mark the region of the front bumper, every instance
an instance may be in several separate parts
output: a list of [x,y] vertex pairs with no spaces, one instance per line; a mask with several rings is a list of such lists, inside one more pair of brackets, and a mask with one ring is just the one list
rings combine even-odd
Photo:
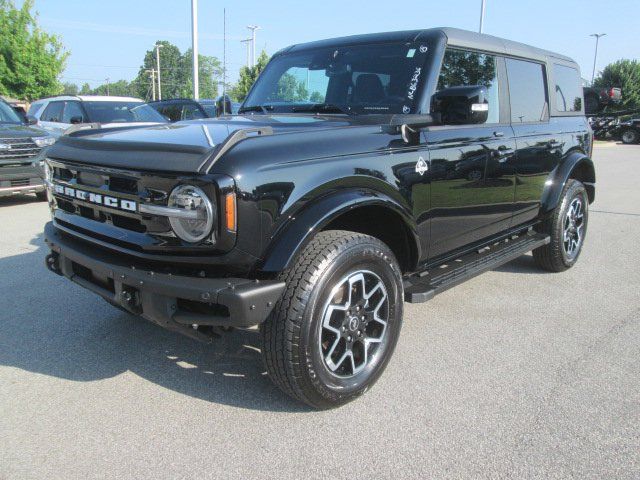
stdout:
[[202,326],[222,326],[247,327],[262,323],[269,314],[285,288],[285,283],[280,281],[236,278],[218,278],[196,277],[157,272],[143,266],[124,261],[125,257],[95,248],[88,244],[64,235],[50,222],[45,225],[45,240],[52,252],[47,257],[47,267],[55,273],[63,276],[101,296],[111,303],[169,329],[178,330],[185,327]]
[[4,165],[0,166],[0,197],[21,193],[35,193],[45,191],[45,186],[42,177],[42,171],[35,163],[24,165]]

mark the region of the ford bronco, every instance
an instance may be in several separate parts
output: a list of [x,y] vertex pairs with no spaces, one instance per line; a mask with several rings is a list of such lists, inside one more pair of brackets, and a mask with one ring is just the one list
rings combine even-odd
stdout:
[[46,173],[52,221],[45,226],[45,239],[51,250],[45,261],[49,269],[98,294],[112,304],[162,326],[206,341],[230,327],[260,327],[264,364],[270,377],[285,393],[316,408],[331,408],[352,400],[369,389],[387,366],[399,338],[404,302],[424,302],[448,288],[530,251],[540,268],[559,273],[576,264],[587,231],[588,207],[595,195],[592,136],[585,117],[579,67],[568,57],[502,39],[450,28],[439,28],[347,37],[290,46],[275,54],[249,93],[237,115],[140,128],[82,131],[61,138],[48,152]]

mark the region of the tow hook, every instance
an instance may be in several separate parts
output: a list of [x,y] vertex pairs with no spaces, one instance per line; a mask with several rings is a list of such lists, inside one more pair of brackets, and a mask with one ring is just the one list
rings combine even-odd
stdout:
[[58,275],[62,275],[59,265],[59,260],[58,262],[59,257],[58,253],[52,252],[45,257],[45,263],[48,269],[52,272]]
[[121,301],[124,305],[130,309],[135,312],[139,310],[141,303],[139,293],[136,289],[126,286],[122,290],[120,294]]

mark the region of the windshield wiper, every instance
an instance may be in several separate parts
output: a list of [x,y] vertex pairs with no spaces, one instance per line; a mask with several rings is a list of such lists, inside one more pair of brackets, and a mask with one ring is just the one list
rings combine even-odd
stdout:
[[341,113],[349,115],[354,115],[349,106],[342,106],[334,104],[326,103],[319,103],[317,104],[308,105],[302,106],[297,106],[292,108],[292,112],[307,112],[330,113]]
[[260,112],[266,114],[269,112],[267,111],[273,110],[274,107],[271,105],[250,105],[252,106],[247,106],[239,109],[237,113],[254,112]]

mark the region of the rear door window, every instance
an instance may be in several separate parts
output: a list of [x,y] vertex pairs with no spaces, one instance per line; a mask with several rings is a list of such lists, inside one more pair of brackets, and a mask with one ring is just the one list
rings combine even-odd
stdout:
[[62,121],[62,117],[64,102],[60,101],[56,101],[50,103],[46,108],[41,117],[41,121],[51,122],[55,122],[59,123]]
[[548,113],[545,83],[544,69],[543,65],[533,62],[506,58],[506,64],[510,96],[511,112],[511,120],[513,124],[520,123],[541,122],[547,118]]
[[577,69],[559,64],[554,64],[554,86],[556,101],[556,108],[558,112],[578,112],[582,111],[582,93],[581,80]]

